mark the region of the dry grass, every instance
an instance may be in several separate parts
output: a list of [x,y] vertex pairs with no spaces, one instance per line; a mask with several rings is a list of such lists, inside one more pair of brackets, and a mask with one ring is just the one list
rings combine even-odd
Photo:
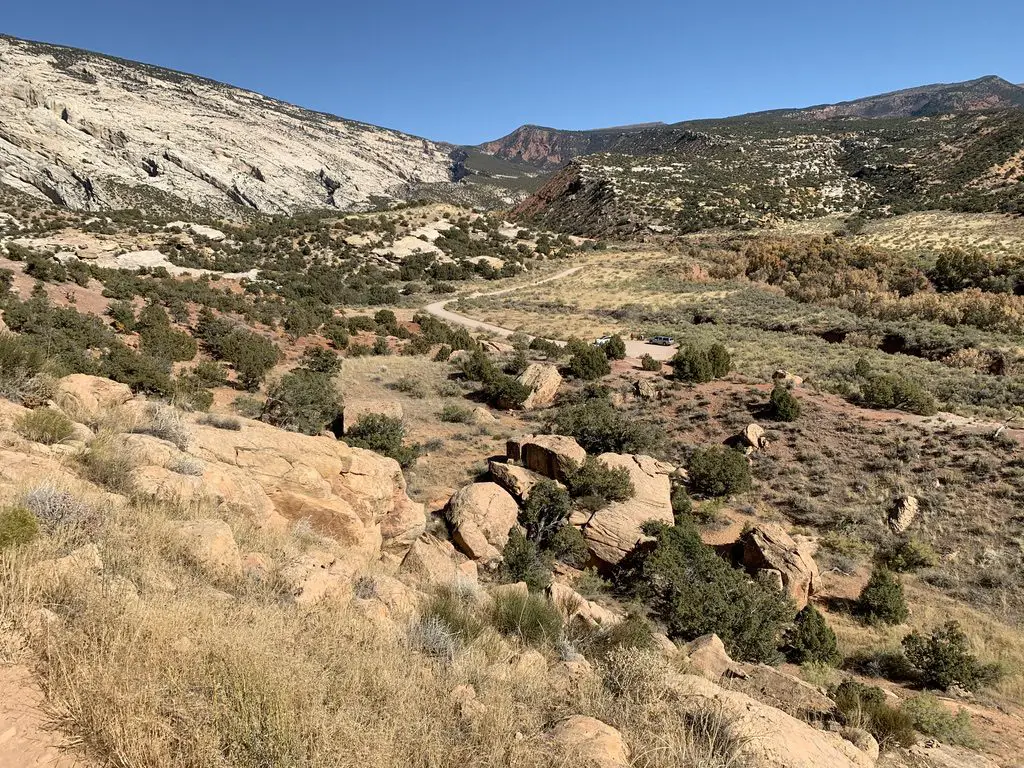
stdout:
[[967,635],[973,650],[983,662],[999,662],[1007,674],[985,693],[1006,699],[1018,705],[1024,705],[1024,631],[999,621],[958,601],[942,596],[932,589],[916,585],[912,577],[905,579],[908,602],[912,612],[908,623],[895,627],[870,627],[843,613],[829,613],[829,622],[837,634],[841,652],[846,656],[858,651],[875,651],[883,649],[899,650],[901,639],[912,630],[928,632],[950,620],[958,620]]
[[[32,578],[32,562],[61,554],[61,543],[46,537],[21,550],[0,556],[0,625],[5,639],[28,636],[34,611],[44,603],[59,619],[42,635],[36,634],[31,645],[4,644],[5,654],[34,657],[55,718],[83,750],[105,764],[136,768],[309,766],[377,768],[449,765],[539,767],[584,765],[573,756],[557,755],[544,735],[551,723],[571,714],[595,715],[623,730],[640,767],[657,768],[690,764],[727,767],[731,760],[723,723],[679,714],[668,703],[650,698],[620,675],[620,695],[612,695],[596,676],[574,686],[555,685],[545,664],[521,663],[520,647],[486,630],[445,664],[418,651],[406,640],[405,617],[394,615],[395,623],[368,619],[359,608],[360,600],[338,599],[304,607],[285,600],[272,581],[218,583],[223,592],[214,593],[200,571],[177,557],[168,535],[169,518],[210,514],[209,510],[183,510],[149,504],[116,511],[100,544],[105,566],[100,576],[46,586]],[[258,547],[281,561],[297,549],[289,534],[266,534],[234,519],[236,535],[245,551]],[[472,685],[481,707],[462,708],[450,693],[459,685]],[[650,675],[641,673],[645,692],[661,686]]]
[[[469,480],[474,467],[478,470],[487,457],[503,453],[506,437],[521,430],[521,422],[519,416],[496,413],[497,422],[486,424],[442,422],[438,415],[447,404],[470,408],[475,404],[461,397],[442,396],[441,392],[452,390],[451,365],[420,356],[390,356],[386,357],[363,357],[347,359],[340,377],[341,390],[346,401],[364,400],[399,401],[402,407],[407,439],[424,447],[424,454],[408,471],[410,493],[420,501],[443,503],[459,487]],[[394,387],[399,382],[416,382],[418,391],[412,396]]]

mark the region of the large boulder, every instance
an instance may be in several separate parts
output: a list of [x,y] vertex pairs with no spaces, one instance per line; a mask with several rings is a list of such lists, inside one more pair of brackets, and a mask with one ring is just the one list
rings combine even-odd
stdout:
[[583,531],[590,550],[595,558],[603,563],[613,565],[619,563],[625,556],[644,536],[641,529],[644,523],[651,520],[669,524],[675,522],[671,502],[671,489],[670,476],[675,467],[644,455],[629,455],[607,453],[599,456],[599,460],[612,469],[622,468],[627,471],[636,493],[630,500],[612,503],[595,513],[586,524]]
[[242,564],[239,550],[230,527],[225,521],[213,519],[201,519],[178,523],[173,528],[173,534],[184,556],[212,576],[230,578],[239,576],[242,571]]
[[679,700],[674,706],[697,717],[712,715],[722,732],[720,738],[736,745],[736,763],[768,768],[872,768],[874,761],[870,756],[837,734],[817,729],[781,710],[760,702],[741,692],[724,689],[703,677],[692,675],[681,675],[674,678],[672,686]]
[[522,407],[527,410],[548,407],[553,403],[563,380],[556,366],[542,363],[531,363],[518,378],[518,382],[531,390],[530,394],[523,403]]
[[453,529],[453,539],[460,549],[473,560],[490,561],[499,558],[507,542],[510,529],[517,524],[519,508],[514,498],[500,486],[490,481],[465,486],[452,497],[446,509],[446,516]]
[[492,480],[503,488],[520,502],[524,501],[533,487],[545,479],[542,475],[519,465],[506,462],[491,460],[489,464],[489,469]]
[[55,403],[76,421],[93,421],[128,402],[133,396],[130,388],[126,385],[103,378],[84,374],[72,374],[57,380],[54,398]]
[[196,424],[189,452],[206,463],[203,479],[204,487],[223,497],[225,503],[232,503],[230,491],[236,488],[244,490],[243,498],[259,508],[253,512],[266,517],[266,499],[277,516],[291,521],[308,520],[323,533],[336,538],[345,545],[379,554],[381,549],[401,558],[425,528],[426,519],[423,505],[409,499],[402,470],[394,460],[361,448],[353,448],[330,437],[313,437],[276,429],[260,422],[245,421],[240,431],[224,430]]
[[888,524],[890,529],[893,533],[898,535],[906,532],[916,517],[919,509],[919,503],[917,498],[913,496],[904,496],[899,498],[894,502],[893,506],[888,515]]
[[507,441],[506,452],[508,458],[545,477],[561,481],[577,466],[586,460],[586,452],[573,438],[560,435],[528,435]]
[[623,616],[592,601],[587,600],[570,586],[560,582],[552,582],[546,592],[553,605],[557,608],[567,623],[577,618],[587,625],[593,627],[601,626],[606,627],[619,623],[623,620]]
[[800,610],[806,606],[810,596],[820,590],[820,576],[818,568],[806,544],[798,544],[779,524],[762,524],[748,531],[740,540],[742,547],[742,562],[747,571],[754,575],[761,571],[776,571],[780,574],[783,588],[792,598]]
[[713,682],[717,682],[726,677],[735,678],[742,678],[745,674],[743,665],[731,659],[721,639],[715,634],[708,634],[696,638],[685,646],[684,650],[687,660],[687,668],[690,673],[700,675]]
[[576,715],[563,720],[556,724],[549,734],[549,738],[559,752],[567,759],[596,768],[626,768],[630,763],[630,751],[622,736],[617,730],[603,722],[591,717]]
[[464,556],[457,552],[451,543],[429,534],[425,534],[414,542],[402,561],[398,572],[403,578],[409,577],[420,584],[427,585],[446,585],[462,579],[475,582],[477,578],[477,569],[475,561],[467,561]]

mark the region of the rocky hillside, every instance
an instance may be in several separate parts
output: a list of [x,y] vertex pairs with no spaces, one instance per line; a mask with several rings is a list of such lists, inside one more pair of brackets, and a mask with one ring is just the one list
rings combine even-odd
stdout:
[[98,210],[160,205],[171,209],[185,201],[220,212],[243,208],[267,213],[283,213],[312,208],[353,208],[408,184],[447,182],[450,176],[449,148],[409,135],[299,108],[261,95],[186,74],[73,49],[0,37],[0,183],[78,210]]
[[701,120],[669,124],[653,123],[585,131],[571,131],[533,125],[524,125],[502,138],[479,145],[478,150],[518,165],[547,171],[563,167],[574,158],[601,153],[633,154],[642,155],[670,152],[693,131],[721,131],[726,126],[732,127],[752,123],[777,125],[780,130],[787,131],[790,124],[844,118],[910,118],[944,115],[962,115],[991,110],[1024,109],[1024,87],[1015,85],[993,75],[962,83],[927,85],[835,104],[763,112],[719,120]]
[[519,217],[575,234],[633,237],[652,232],[690,232],[711,227],[740,225],[763,226],[787,219],[808,219],[839,213],[879,216],[933,209],[983,212],[1024,210],[1024,112],[1010,110],[953,117],[821,120],[800,121],[775,114],[701,123],[702,132],[678,132],[663,149],[648,151],[636,145],[612,154],[597,154],[578,158],[514,211]]
[[988,76],[960,83],[927,85],[830,105],[812,107],[797,111],[798,116],[816,119],[829,119],[839,117],[858,117],[871,118],[894,117],[915,117],[967,113],[997,109],[1024,108],[1024,87],[1013,84],[997,76]]

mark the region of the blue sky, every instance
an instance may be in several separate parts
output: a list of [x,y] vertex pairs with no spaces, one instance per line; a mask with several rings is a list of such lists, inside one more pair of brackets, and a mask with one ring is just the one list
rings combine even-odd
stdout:
[[964,80],[992,73],[1024,83],[1024,3],[1019,0],[860,0],[692,1],[530,0],[503,3],[458,1],[366,0],[359,2],[180,0],[171,4],[140,0],[50,0],[29,3],[7,0],[0,16],[0,31],[10,35],[85,48],[200,74],[312,108],[441,140],[471,144],[505,135],[523,122],[577,129],[656,120],[673,121],[838,101],[919,84]]

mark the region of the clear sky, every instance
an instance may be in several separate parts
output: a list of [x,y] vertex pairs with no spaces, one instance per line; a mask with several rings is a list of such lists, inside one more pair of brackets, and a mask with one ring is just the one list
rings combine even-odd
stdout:
[[147,0],[0,0],[0,31],[15,36],[84,48],[199,74],[308,107],[441,140],[471,144],[502,136],[523,123],[578,129],[660,120],[668,122],[838,101],[926,83],[957,81],[994,73],[1017,83],[1024,82],[1024,0],[683,0],[660,2],[645,0],[517,0],[499,3],[482,0],[376,0],[317,2],[310,0],[179,0],[170,3]]

